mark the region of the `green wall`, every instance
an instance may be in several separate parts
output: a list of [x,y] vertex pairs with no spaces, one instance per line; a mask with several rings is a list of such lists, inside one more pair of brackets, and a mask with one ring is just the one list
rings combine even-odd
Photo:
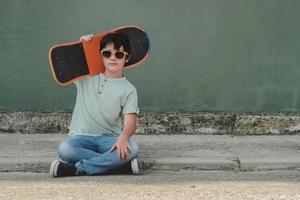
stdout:
[[78,40],[80,36],[89,33],[96,33],[122,25],[133,24],[143,27],[149,33],[152,43],[150,58],[142,66],[127,71],[126,76],[138,88],[140,109],[144,111],[158,112],[163,111],[213,111],[236,112],[300,112],[300,0],[151,0],[50,0],[0,0],[0,69],[0,110],[72,110],[75,102],[76,88],[72,85],[65,87],[59,85],[53,80],[48,61],[48,49],[55,44]]

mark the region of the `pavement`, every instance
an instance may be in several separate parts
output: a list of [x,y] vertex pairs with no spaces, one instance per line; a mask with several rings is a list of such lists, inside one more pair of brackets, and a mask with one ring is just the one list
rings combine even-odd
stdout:
[[152,200],[156,199],[163,200],[262,200],[300,200],[300,171],[293,170],[283,171],[283,170],[239,172],[229,171],[191,171],[187,170],[175,171],[161,171],[145,171],[139,176],[118,175],[90,176],[79,176],[60,178],[53,178],[47,173],[20,172],[0,173],[0,200],[54,200],[101,200],[105,199],[120,200]]
[[[131,138],[139,143],[140,151],[138,162],[141,170],[168,170],[172,171],[183,170],[197,170],[254,171],[277,170],[295,170],[300,171],[300,135],[266,136],[240,136],[218,135],[140,135],[136,135]],[[67,138],[67,135],[57,134],[6,134],[2,133],[0,136],[0,172],[47,172],[52,161],[58,158],[57,152],[57,148],[60,142]]]

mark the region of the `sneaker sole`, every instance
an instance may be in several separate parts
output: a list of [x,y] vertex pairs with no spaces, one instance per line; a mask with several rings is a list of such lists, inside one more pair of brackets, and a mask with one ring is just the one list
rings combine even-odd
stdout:
[[138,166],[137,159],[133,159],[131,162],[131,166],[133,173],[133,174],[138,175],[139,174],[139,170]]
[[56,160],[52,162],[49,172],[53,177],[57,177],[57,169],[60,162],[59,160]]

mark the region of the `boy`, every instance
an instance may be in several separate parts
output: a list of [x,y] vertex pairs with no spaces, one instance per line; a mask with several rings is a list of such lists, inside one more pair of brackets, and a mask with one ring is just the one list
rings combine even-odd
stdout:
[[[100,49],[99,56],[102,56],[105,68],[104,72],[97,75],[91,76],[75,82],[77,90],[77,95],[76,102],[70,126],[69,137],[59,145],[58,152],[61,159],[53,161],[50,168],[50,173],[55,177],[82,175],[91,175],[102,174],[116,170],[129,172],[135,175],[139,173],[137,162],[137,157],[139,149],[137,143],[129,139],[135,133],[137,120],[137,114],[139,113],[137,92],[134,86],[124,77],[123,72],[125,63],[130,59],[130,41],[126,35],[119,33],[108,33],[100,42]],[[92,39],[93,35],[81,36],[81,40],[88,41]],[[123,129],[121,122],[122,115],[124,116]]]

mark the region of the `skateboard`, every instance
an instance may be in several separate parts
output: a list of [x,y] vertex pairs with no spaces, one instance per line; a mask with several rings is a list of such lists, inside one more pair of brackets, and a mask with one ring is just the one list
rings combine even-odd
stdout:
[[93,36],[92,40],[88,41],[81,41],[73,42],[62,44],[55,45],[49,49],[49,58],[50,66],[54,79],[61,85],[67,85],[83,78],[86,76],[93,75],[104,72],[104,67],[101,54],[99,50],[100,48],[100,41],[103,37],[109,33],[116,32],[124,34],[129,38],[131,47],[131,55],[129,61],[125,64],[124,69],[132,68],[144,62],[148,56],[150,49],[150,42],[148,37],[145,31],[141,28],[137,26],[133,26],[129,25],[116,28],[103,32]]

